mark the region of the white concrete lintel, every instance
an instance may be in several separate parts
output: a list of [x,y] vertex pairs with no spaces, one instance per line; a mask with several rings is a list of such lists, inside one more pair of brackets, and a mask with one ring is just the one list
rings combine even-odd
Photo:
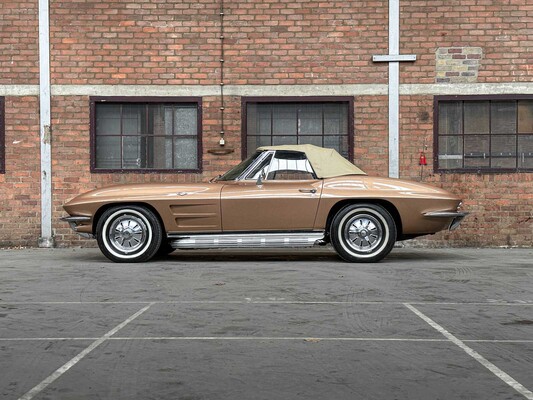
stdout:
[[0,96],[39,96],[39,85],[0,85]]
[[[54,96],[141,96],[218,96],[220,90],[218,85],[52,85],[52,96]],[[227,85],[224,90],[225,94],[231,96],[346,96],[369,95],[387,95],[387,84],[349,84],[347,85]]]
[[[224,93],[235,96],[379,96],[388,94],[388,84],[377,84],[315,85],[227,85]],[[218,86],[214,85],[205,86],[199,85],[179,86],[153,85],[52,85],[51,90],[52,96],[188,96],[197,97],[218,95]],[[399,95],[490,95],[507,94],[522,95],[533,94],[533,82],[508,82],[506,83],[476,83],[454,84],[445,83],[413,84],[399,84]],[[0,96],[39,96],[39,85],[0,85]]]

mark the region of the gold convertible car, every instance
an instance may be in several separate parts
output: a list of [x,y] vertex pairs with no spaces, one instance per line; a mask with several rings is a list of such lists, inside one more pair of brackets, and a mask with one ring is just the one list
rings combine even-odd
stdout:
[[165,254],[177,249],[298,247],[309,247],[331,243],[342,259],[351,262],[375,262],[384,258],[392,249],[396,241],[456,228],[467,213],[460,211],[461,199],[446,190],[410,181],[368,176],[334,150],[307,145],[260,147],[255,154],[224,174],[207,183],[187,184],[129,184],[112,186],[90,191],[74,198],[63,206],[69,216],[63,218],[78,233],[86,237],[95,237],[103,254],[114,262],[141,262],[149,260],[157,254]]

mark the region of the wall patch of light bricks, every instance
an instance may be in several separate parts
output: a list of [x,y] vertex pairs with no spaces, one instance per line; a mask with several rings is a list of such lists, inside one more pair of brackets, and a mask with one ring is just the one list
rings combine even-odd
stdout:
[[477,82],[479,69],[483,54],[482,48],[478,47],[442,47],[437,49],[436,54],[436,83],[466,83]]

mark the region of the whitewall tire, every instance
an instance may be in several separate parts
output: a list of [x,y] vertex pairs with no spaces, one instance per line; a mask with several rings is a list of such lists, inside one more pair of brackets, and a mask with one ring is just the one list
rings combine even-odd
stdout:
[[349,262],[375,262],[379,261],[389,254],[393,247],[396,240],[396,226],[394,220],[388,211],[383,207],[378,204],[353,204],[346,206],[339,211],[337,213],[333,219],[330,230],[330,237],[333,245],[340,257]]
[[111,260],[117,262],[140,262],[147,261],[153,257],[157,252],[162,244],[163,232],[160,222],[156,215],[149,209],[145,207],[132,205],[130,206],[115,206],[106,210],[98,220],[96,231],[97,241],[100,249],[105,256]]

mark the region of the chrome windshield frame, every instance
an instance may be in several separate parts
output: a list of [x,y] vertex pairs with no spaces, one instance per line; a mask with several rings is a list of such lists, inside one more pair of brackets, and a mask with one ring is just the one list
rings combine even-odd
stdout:
[[272,154],[272,158],[268,166],[269,169],[271,164],[274,157],[275,150],[269,150],[267,151],[263,151],[254,161],[254,162],[249,165],[235,180],[236,181],[255,181],[255,179],[245,179],[248,174],[270,154]]

